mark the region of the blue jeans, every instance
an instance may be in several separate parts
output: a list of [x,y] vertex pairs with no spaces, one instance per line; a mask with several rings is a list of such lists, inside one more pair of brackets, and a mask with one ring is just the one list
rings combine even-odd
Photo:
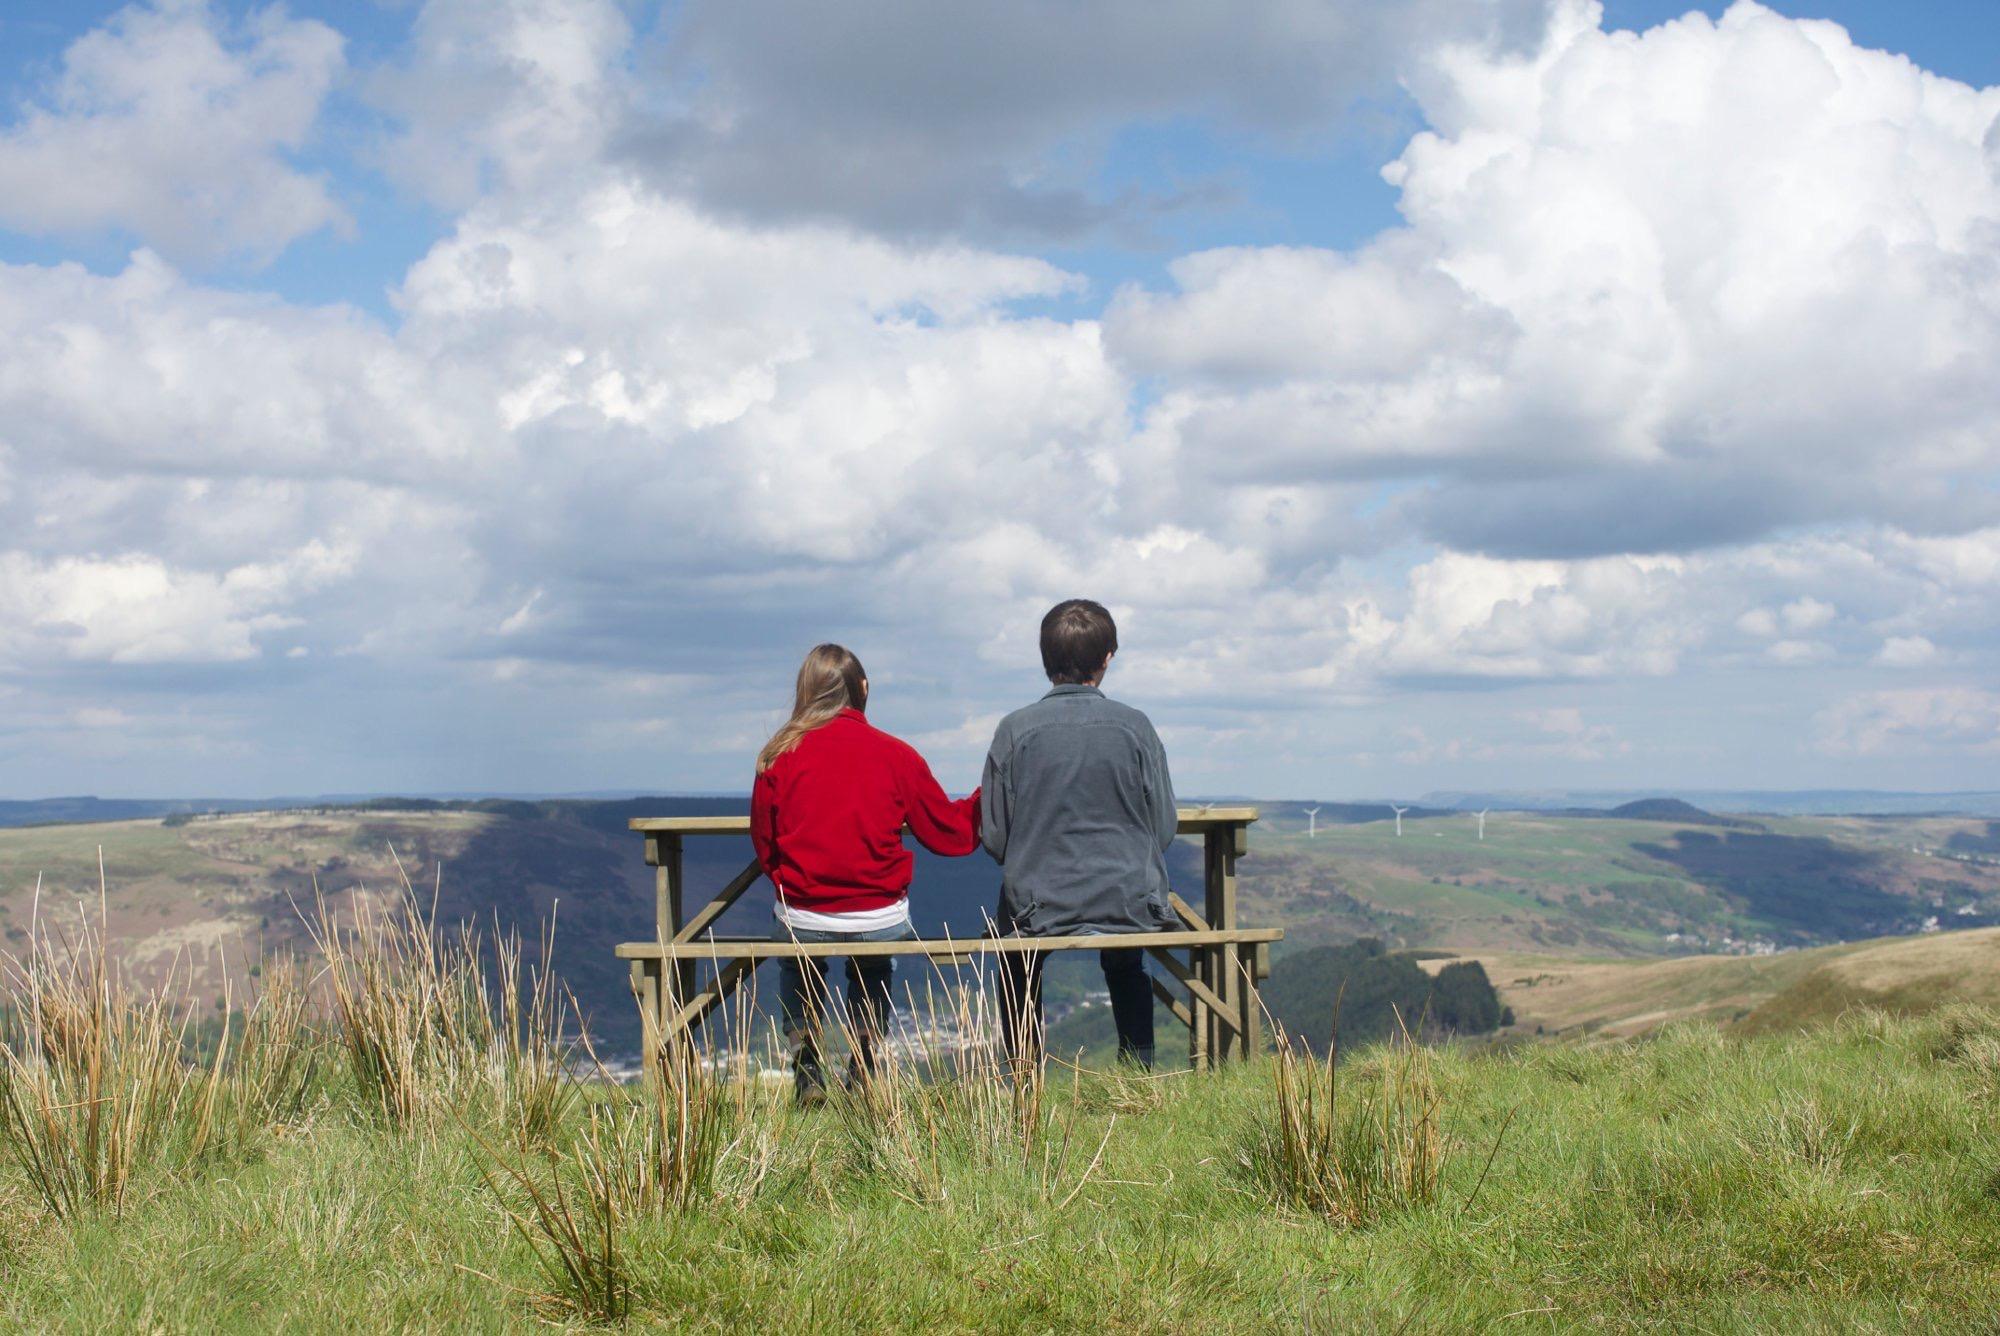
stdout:
[[[795,1069],[800,1077],[818,1081],[821,1073],[819,1036],[833,1009],[826,969],[827,958],[788,958],[779,959],[780,1004],[786,1037],[795,1047]],[[891,1012],[895,957],[889,956],[845,957],[847,1005],[857,1067],[872,1071],[876,1065],[876,1041],[886,1033]],[[782,923],[775,924],[771,939],[804,944],[901,941],[915,938],[913,927],[907,922],[891,928],[855,933],[790,928]]]
[[[1148,1069],[1154,1065],[1155,1045],[1152,986],[1143,948],[1100,949],[1099,959],[1111,1004],[1119,1058]],[[1002,954],[998,963],[1003,1043],[1011,1060],[1034,1063],[1040,1059],[1043,1040],[1041,977],[1047,955],[1039,952]]]

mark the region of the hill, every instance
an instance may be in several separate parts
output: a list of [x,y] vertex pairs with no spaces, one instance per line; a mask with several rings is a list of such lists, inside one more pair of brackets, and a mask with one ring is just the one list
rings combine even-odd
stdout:
[[[2000,929],[1990,928],[1863,942],[1761,956],[1695,956],[1664,960],[1577,960],[1547,955],[1483,952],[1467,956],[1484,966],[1521,1032],[1555,1034],[1583,1032],[1626,1037],[1680,1022],[1710,1022],[1755,1031],[1825,1023],[1858,1006],[1916,1014],[1955,1004],[2000,1005]],[[1424,962],[1433,971],[1451,962],[1442,958]]]
[[0,828],[20,826],[107,822],[212,812],[268,811],[305,803],[267,800],[202,799],[175,800],[135,799],[101,799],[90,795],[30,800],[0,800]]
[[[1992,823],[1960,818],[1771,819],[1758,831],[1661,821],[1494,812],[1482,838],[1470,815],[1405,812],[1401,838],[1387,809],[1356,805],[1332,825],[1323,806],[1312,839],[1301,806],[1268,804],[1240,867],[1243,920],[1287,927],[1278,957],[1378,937],[1390,952],[1419,949],[1529,956],[1659,957],[1817,945],[1917,930],[1930,917],[1961,927],[2000,922],[2000,859],[1982,851]],[[227,977],[239,994],[261,952],[311,948],[296,907],[310,909],[316,884],[335,906],[397,886],[400,865],[437,902],[440,919],[534,935],[544,917],[557,916],[556,963],[614,1050],[630,1044],[637,1021],[613,945],[651,935],[652,876],[628,817],[742,811],[741,799],[641,798],[624,800],[378,800],[347,806],[0,829],[0,946],[19,947],[32,914],[68,923],[97,900],[99,847],[103,848],[110,934],[144,977],[179,968],[218,996]],[[947,861],[919,852],[913,910],[921,931],[976,935],[995,900],[999,871],[983,856]],[[688,879],[694,895],[719,886],[749,859],[747,840],[703,839],[688,842]],[[1092,960],[1076,957],[1051,966],[1047,996],[1058,1012],[1099,987]],[[1169,855],[1174,882],[1198,903],[1199,847],[1184,839]],[[770,892],[758,886],[724,924],[733,931],[766,930]]]
[[1814,946],[1918,931],[1932,918],[1961,927],[2000,923],[2000,860],[1968,845],[1988,837],[1988,821],[1974,818],[1772,818],[1750,825],[1721,825],[1648,802],[1641,819],[1603,814],[1584,817],[1538,812],[1491,812],[1483,829],[1469,813],[1404,817],[1401,836],[1392,820],[1329,826],[1322,818],[1313,837],[1302,806],[1267,804],[1242,867],[1245,915],[1291,928],[1293,946],[1330,944],[1376,935],[1393,947],[1604,956],[1708,954]]
[[1750,1030],[1794,1029],[1827,1023],[1850,1010],[1869,1008],[1904,1014],[1921,1014],[1955,1002],[2000,1008],[2000,928],[1929,935],[1917,938],[1860,944],[1851,949],[1829,953],[1814,961],[1811,968],[1743,1019],[1743,1027]]
[[[1751,829],[1762,829],[1758,823],[1739,818],[1717,815],[1682,800],[1670,798],[1650,798],[1629,802],[1610,809],[1604,815],[1612,819],[1662,821],[1685,825],[1715,826]],[[1583,811],[1574,815],[1587,815]]]
[[[535,939],[544,920],[556,919],[555,966],[590,1015],[599,1040],[617,1051],[636,1042],[637,1024],[626,965],[612,955],[615,944],[653,936],[653,870],[644,865],[642,841],[625,827],[634,815],[715,815],[745,811],[744,801],[724,798],[644,798],[614,801],[378,799],[346,806],[0,829],[0,947],[19,950],[33,915],[62,926],[97,913],[101,848],[109,937],[140,979],[158,980],[178,970],[210,997],[244,992],[252,968],[268,952],[313,950],[301,912],[312,913],[316,890],[342,911],[359,895],[389,895],[407,872],[444,925],[463,923]],[[986,856],[945,860],[918,849],[912,915],[921,933],[977,936],[997,898],[998,870]],[[718,889],[751,859],[747,838],[689,839],[685,866],[691,896]],[[721,922],[725,932],[766,932],[771,922],[770,886],[760,881]],[[1049,997],[1060,1006],[1088,987],[1084,961],[1050,969]],[[1183,841],[1173,858],[1186,885],[1199,850]]]

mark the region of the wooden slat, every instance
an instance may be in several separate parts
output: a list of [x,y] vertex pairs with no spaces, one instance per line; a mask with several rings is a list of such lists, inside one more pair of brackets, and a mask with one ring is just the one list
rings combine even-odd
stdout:
[[[1239,846],[1245,833],[1241,826],[1212,832],[1206,840],[1210,871],[1206,881],[1207,907],[1206,920],[1215,930],[1228,931],[1237,925],[1237,884],[1235,864]],[[1241,984],[1236,968],[1238,949],[1233,942],[1206,949],[1205,977],[1223,1003],[1218,1020],[1227,1022],[1240,1049],[1243,1032],[1241,1016]],[[1230,1054],[1230,1039],[1215,1029],[1213,1054],[1218,1060]]]
[[[1248,961],[1239,961],[1245,976],[1240,981],[1243,1024],[1241,1031],[1245,1058],[1260,1057],[1264,1050],[1261,1028],[1263,1018],[1257,987],[1257,976],[1254,966]],[[1252,951],[1265,949],[1261,944]]]
[[1193,1027],[1193,1017],[1187,1005],[1179,999],[1167,985],[1157,978],[1149,976],[1149,981],[1154,994],[1170,1011],[1176,1020],[1185,1026]]
[[1212,1023],[1235,1031],[1238,1021],[1228,1010],[1222,999],[1211,986],[1163,949],[1155,948],[1151,953],[1190,993],[1193,999],[1210,1009]]
[[1209,931],[1211,927],[1186,901],[1175,892],[1169,891],[1168,897],[1170,906],[1190,931]]
[[1255,943],[1282,940],[1285,930],[1272,928],[1241,928],[1231,931],[1108,934],[1034,938],[1018,937],[956,939],[917,939],[894,942],[801,943],[743,936],[709,936],[699,941],[679,943],[639,942],[621,943],[614,949],[618,958],[696,960],[752,955],[757,959],[865,956],[966,956],[1030,952],[1148,947],[1164,949],[1216,945],[1225,942]]
[[649,1054],[657,1052],[661,1042],[659,993],[662,962],[634,960],[632,967],[632,983],[641,1010],[644,1051]]
[[714,979],[694,996],[667,1022],[666,1031],[670,1038],[682,1033],[705,1018],[709,1012],[722,1003],[754,969],[758,962],[753,958],[734,958],[719,969]]
[[[638,817],[629,819],[628,828],[636,832],[653,834],[708,835],[748,835],[749,819],[747,814],[687,817]],[[1178,810],[1178,827],[1181,834],[1203,833],[1218,827],[1240,827],[1259,820],[1259,809],[1251,806],[1216,806],[1207,808],[1182,806]]]
[[763,875],[763,867],[754,859],[718,895],[688,920],[687,924],[674,935],[674,941],[681,942],[697,940]]

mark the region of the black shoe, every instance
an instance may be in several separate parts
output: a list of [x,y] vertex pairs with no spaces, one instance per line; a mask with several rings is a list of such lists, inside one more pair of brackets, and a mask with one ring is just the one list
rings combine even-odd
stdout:
[[874,1065],[851,1059],[846,1068],[843,1078],[843,1089],[850,1095],[863,1093],[879,1076],[879,1071]]
[[807,1065],[796,1065],[794,1070],[795,1092],[795,1103],[802,1108],[816,1107],[824,1103],[827,1091],[823,1073],[817,1064]]

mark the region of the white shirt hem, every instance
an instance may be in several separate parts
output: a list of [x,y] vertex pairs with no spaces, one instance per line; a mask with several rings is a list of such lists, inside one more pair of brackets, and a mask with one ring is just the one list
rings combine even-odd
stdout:
[[781,899],[774,902],[774,918],[782,925],[794,931],[819,931],[855,934],[885,930],[910,923],[909,903],[906,897],[879,909],[832,913],[821,912],[790,906]]

